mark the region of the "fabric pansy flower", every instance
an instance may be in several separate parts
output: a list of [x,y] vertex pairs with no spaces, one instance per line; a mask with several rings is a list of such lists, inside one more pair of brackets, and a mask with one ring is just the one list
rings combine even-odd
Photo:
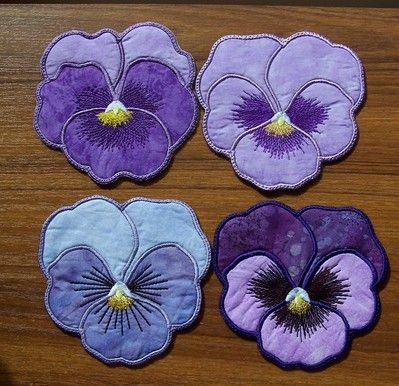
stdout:
[[205,109],[205,114],[203,126],[205,138],[212,149],[230,158],[234,169],[239,176],[266,190],[282,188],[296,188],[317,176],[323,161],[335,160],[348,152],[354,144],[357,134],[357,129],[354,114],[362,102],[365,90],[363,70],[360,60],[349,48],[330,42],[317,34],[304,32],[295,34],[284,40],[271,35],[227,36],[220,39],[214,44],[208,59],[198,75],[196,85],[198,98]]
[[369,220],[365,214],[353,208],[340,208],[309,206],[297,212],[279,203],[268,201],[253,207],[246,212],[233,214],[222,221],[215,234],[214,253],[214,268],[224,286],[220,304],[221,312],[227,324],[235,331],[256,340],[262,355],[284,368],[298,367],[311,369],[321,367],[339,358],[348,350],[352,336],[371,327],[379,314],[378,288],[384,278],[388,264],[384,250],[377,238]]
[[200,281],[206,273],[210,262],[210,247],[191,208],[182,202],[167,200],[132,199],[122,206],[104,197],[91,197],[78,202],[74,206],[62,208],[50,216],[43,226],[39,255],[39,262],[48,282],[45,298],[46,307],[54,322],[65,330],[80,335],[83,346],[92,354],[107,363],[141,364],[165,351],[170,345],[173,332],[189,325],[197,318],[201,303]]
[[164,26],[154,23],[141,23],[131,27],[121,34],[109,29],[102,30],[92,35],[78,31],[69,31],[57,37],[46,50],[41,61],[42,82],[37,89],[37,104],[34,121],[34,125],[42,140],[48,145],[62,150],[73,165],[86,172],[98,183],[109,183],[123,176],[138,180],[147,180],[161,172],[168,164],[174,151],[194,131],[198,111],[195,97],[191,89],[195,75],[194,61],[189,53],[181,50],[172,32]]

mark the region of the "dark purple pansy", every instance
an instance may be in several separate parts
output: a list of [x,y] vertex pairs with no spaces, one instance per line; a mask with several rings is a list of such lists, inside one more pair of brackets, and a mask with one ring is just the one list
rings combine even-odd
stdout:
[[221,38],[214,44],[208,59],[197,77],[197,96],[205,109],[204,126],[204,135],[211,148],[230,158],[233,166],[238,175],[263,189],[295,188],[318,175],[322,162],[339,158],[353,146],[357,133],[354,115],[362,100],[365,86],[362,66],[358,58],[349,48],[332,43],[320,36],[312,33],[298,33],[286,39],[280,39],[270,35],[228,36]]
[[163,26],[155,23],[143,23],[135,25],[120,34],[106,28],[93,35],[75,31],[67,32],[56,38],[45,51],[41,64],[43,80],[37,90],[37,105],[34,124],[41,138],[47,145],[62,149],[70,162],[78,168],[85,171],[98,183],[109,183],[124,175],[135,180],[146,180],[152,178],[166,167],[174,151],[194,129],[197,117],[197,105],[191,89],[195,73],[193,60],[190,54],[180,49],[172,32]]
[[385,252],[377,238],[368,217],[358,209],[309,206],[297,212],[277,202],[268,201],[257,205],[242,213],[235,213],[222,221],[215,234],[213,261],[215,270],[224,286],[220,305],[222,314],[226,322],[233,330],[256,340],[263,355],[282,367],[319,368],[339,358],[348,350],[352,336],[371,327],[376,320],[379,310],[378,288],[384,279],[388,264]]

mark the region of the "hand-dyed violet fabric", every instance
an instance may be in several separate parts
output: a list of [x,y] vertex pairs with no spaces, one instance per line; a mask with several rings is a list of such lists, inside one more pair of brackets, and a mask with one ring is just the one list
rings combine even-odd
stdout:
[[[69,31],[57,37],[47,48],[42,58],[41,67],[43,79],[37,90],[37,104],[34,121],[34,125],[43,142],[64,152],[69,161],[76,167],[86,172],[98,183],[109,183],[123,176],[138,180],[147,180],[160,173],[168,164],[175,150],[194,130],[198,113],[197,105],[192,89],[195,73],[194,62],[190,54],[181,50],[173,33],[164,26],[154,23],[141,23],[133,26],[120,34],[108,29],[102,30],[92,35],[77,31]],[[106,121],[100,116],[105,113]]]
[[205,137],[210,147],[217,152],[229,157],[237,174],[262,189],[296,188],[319,175],[322,162],[340,158],[352,148],[358,135],[354,114],[361,104],[365,91],[363,68],[359,59],[349,48],[332,43],[323,37],[313,33],[303,32],[284,39],[269,35],[225,36],[215,43],[205,64],[198,75],[196,85],[197,95],[205,111],[203,127]]
[[51,215],[43,226],[39,256],[39,263],[49,282],[45,297],[46,308],[54,322],[65,330],[80,335],[83,345],[90,353],[107,363],[140,364],[164,352],[170,345],[174,331],[188,326],[197,318],[201,303],[201,293],[200,282],[206,273],[210,260],[210,247],[191,208],[179,201],[164,200],[134,199],[122,205],[103,197],[90,197],[70,207],[63,208]]
[[220,307],[225,321],[234,331],[257,340],[260,350],[265,357],[282,367],[320,368],[339,358],[349,349],[351,337],[370,328],[377,319],[379,311],[378,289],[384,279],[388,264],[385,252],[375,234],[370,221],[364,213],[354,208],[341,208],[310,206],[297,211],[277,202],[265,201],[241,213],[232,214],[222,221],[215,234],[213,257],[214,268],[223,285]]

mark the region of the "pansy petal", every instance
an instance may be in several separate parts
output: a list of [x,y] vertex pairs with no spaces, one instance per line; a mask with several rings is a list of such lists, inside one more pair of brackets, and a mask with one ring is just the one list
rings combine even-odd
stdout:
[[46,295],[46,303],[49,313],[56,323],[68,330],[77,332],[82,316],[89,307],[101,298],[105,298],[115,282],[110,272],[104,263],[97,255],[87,248],[75,248],[62,254],[50,267],[48,272],[51,279]]
[[377,300],[374,288],[376,278],[374,273],[367,262],[353,253],[341,253],[333,256],[324,261],[307,280],[308,283],[306,287],[310,297],[313,300],[324,303],[339,310],[343,315],[347,321],[351,329],[357,330],[365,328],[374,320]]
[[221,304],[223,313],[234,328],[245,333],[254,334],[261,319],[267,311],[284,301],[286,296],[292,287],[289,281],[283,272],[272,259],[263,255],[257,254],[240,261],[227,271],[226,278],[227,286],[223,295]]
[[51,145],[61,145],[62,141],[61,134],[63,126],[71,116],[77,112],[97,107],[105,109],[112,100],[112,96],[102,70],[93,65],[88,65],[83,67],[73,67],[69,66],[63,67],[56,78],[52,80],[47,80],[40,85],[37,92],[38,104],[35,119],[35,126],[38,132],[45,142]]
[[356,128],[352,108],[352,101],[336,86],[332,84],[324,82],[315,82],[307,86],[298,94],[295,97],[287,111],[287,114],[293,124],[310,135],[314,139],[318,146],[322,157],[326,159],[332,159],[338,157],[348,151],[353,144],[356,137]]
[[234,74],[248,78],[259,86],[268,95],[269,92],[265,83],[265,68],[274,53],[281,45],[278,39],[269,35],[253,35],[249,36],[226,36],[218,40],[213,46],[207,61],[204,65],[199,74],[197,84],[197,92],[201,103],[205,106],[209,91],[214,83],[221,78],[226,75]]
[[166,317],[161,310],[149,303],[142,301],[135,301],[129,308],[122,310],[116,310],[110,307],[106,301],[102,301],[94,305],[87,313],[82,322],[80,328],[82,343],[88,351],[106,362],[111,363],[139,364],[164,351],[170,342],[171,334]]
[[184,84],[186,85],[192,82],[195,74],[194,63],[193,59],[190,54],[182,50],[179,46],[173,33],[167,28],[162,25],[155,23],[141,23],[134,26],[125,32],[121,42],[123,48],[126,66],[140,59],[153,59],[173,68],[178,72],[180,77],[184,80]]
[[233,146],[231,156],[233,166],[238,175],[263,189],[292,188],[298,187],[318,174],[320,169],[320,162],[319,151],[313,140],[305,135],[301,132],[296,130],[292,134],[285,136],[277,136],[267,133],[262,127],[243,134],[236,142]]
[[376,270],[378,281],[379,282],[384,278],[388,263],[385,252],[374,231],[371,223],[368,217],[362,211],[352,208],[339,208],[319,207],[313,206],[304,209],[301,213],[301,218],[311,227],[317,243],[318,251],[316,259],[329,254],[335,251],[352,249],[357,251],[371,262]]
[[122,273],[136,247],[135,230],[133,225],[124,215],[116,204],[108,200],[94,197],[81,201],[71,207],[63,208],[51,215],[44,224],[41,237],[40,262],[46,273],[47,268],[63,251],[76,246],[89,246],[105,259],[112,272],[118,279],[122,278]]
[[166,314],[171,325],[181,327],[190,323],[196,316],[198,312],[201,297],[198,282],[198,274],[196,264],[183,250],[174,245],[160,245],[149,251],[139,262],[133,269],[128,280],[126,282],[131,292],[158,305]]
[[[286,304],[269,313],[264,320],[260,330],[259,344],[262,353],[284,367],[295,367],[314,368],[325,364],[332,360],[336,359],[346,350],[348,343],[348,326],[340,315],[332,310],[328,310],[319,306],[312,304],[312,312],[317,315],[317,319],[321,322],[315,325],[311,322],[307,324],[308,328],[301,329],[296,329],[291,322],[292,315],[286,309]],[[299,322],[295,326],[300,326]]]
[[310,231],[302,220],[298,218],[297,214],[289,208],[276,202],[264,202],[249,209],[245,212],[233,214],[225,219],[219,226],[215,235],[215,255],[217,262],[217,273],[221,272],[241,255],[248,252],[262,250],[278,257],[289,273],[294,282],[298,285],[304,268],[315,253],[315,245]]
[[148,60],[134,63],[128,70],[121,93],[120,100],[127,108],[136,108],[145,110],[154,114],[164,125],[167,129],[170,135],[172,143],[175,143],[193,129],[196,120],[197,108],[195,99],[191,91],[180,83],[179,79],[175,72],[164,64]]
[[145,252],[151,249],[158,244],[169,243],[175,243],[182,247],[195,261],[198,267],[199,277],[203,276],[208,267],[210,259],[210,249],[209,244],[202,230],[201,229],[194,211],[186,204],[180,201],[162,200],[136,199],[128,204],[124,209],[124,214],[134,222],[138,234],[139,246],[136,254],[136,258],[141,258]]
[[70,31],[57,37],[48,47],[45,52],[42,59],[42,69],[43,75],[52,78],[56,75],[62,65],[67,64],[83,65],[84,64],[97,64],[108,73],[113,84],[117,79],[122,61],[120,50],[116,37],[116,33],[110,30],[102,30],[93,35],[78,31]]
[[228,152],[239,135],[246,131],[270,120],[274,114],[273,110],[263,92],[255,85],[245,78],[234,75],[223,78],[214,85],[209,92],[208,96],[207,111],[204,123],[204,129],[205,137],[212,147],[221,152]]
[[354,105],[359,103],[363,96],[364,92],[364,85],[362,65],[356,55],[348,48],[341,45],[333,44],[323,37],[307,33],[301,33],[292,36],[284,42],[284,46],[280,49],[270,63],[267,75],[268,80],[281,106],[281,110],[285,110],[290,100],[297,91],[308,82],[317,79],[322,79],[333,82],[342,87],[351,98]]
[[169,136],[162,124],[156,117],[146,112],[133,109],[131,119],[126,123],[118,127],[103,125],[96,116],[102,110],[97,110],[81,113],[72,118],[65,127],[63,139],[65,152],[70,161],[77,167],[88,172],[97,183],[109,183],[121,176],[128,176],[134,179],[141,180],[149,179],[166,167],[170,157],[170,141]]

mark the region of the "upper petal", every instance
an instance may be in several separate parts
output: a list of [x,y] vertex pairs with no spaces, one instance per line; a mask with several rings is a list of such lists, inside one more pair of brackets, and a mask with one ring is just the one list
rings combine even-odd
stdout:
[[136,62],[128,69],[119,100],[128,108],[139,108],[150,112],[156,115],[168,130],[173,145],[186,137],[194,128],[196,122],[197,112],[197,105],[193,94],[190,89],[185,86],[180,82],[177,74],[170,68],[164,64],[146,59],[140,62]]
[[236,75],[223,78],[216,82],[209,91],[203,128],[205,137],[210,145],[216,150],[223,153],[229,152],[236,139],[244,132],[270,120],[274,114],[273,110],[264,93],[258,86],[247,79]]
[[293,133],[286,136],[277,136],[267,133],[262,126],[260,128],[248,131],[238,138],[231,151],[231,158],[233,166],[239,176],[251,182],[262,189],[269,190],[284,188],[296,188],[317,176],[320,170],[320,156],[318,148],[312,139],[297,129]]
[[41,244],[39,254],[39,259],[45,273],[47,274],[47,268],[63,251],[76,246],[86,246],[91,248],[104,258],[117,279],[121,279],[126,265],[137,246],[134,226],[131,222],[121,211],[117,204],[110,200],[98,197],[93,197],[78,202],[74,206],[62,208],[51,215],[44,224],[41,235]]
[[70,162],[78,168],[87,172],[98,183],[109,183],[115,181],[118,177],[126,176],[136,180],[146,180],[152,178],[163,170],[170,160],[171,154],[170,147],[171,143],[169,134],[166,129],[156,116],[144,110],[132,109],[132,117],[128,122],[118,127],[104,125],[97,119],[97,114],[103,111],[98,109],[78,114],[73,117],[65,127],[63,135],[64,151]]
[[258,343],[263,354],[283,367],[290,367],[317,368],[337,359],[348,347],[349,340],[347,324],[339,314],[330,309],[326,309],[313,303],[309,316],[301,316],[299,323],[293,319],[293,314],[290,314],[285,305],[279,307],[268,314],[261,325],[259,339]]
[[80,331],[82,343],[87,350],[95,356],[108,363],[123,363],[133,365],[142,363],[161,353],[170,345],[171,333],[166,316],[161,310],[152,304],[142,300],[136,301],[127,310],[116,310],[110,307],[106,301],[101,300],[88,310],[80,326]]
[[139,246],[135,256],[136,259],[140,259],[144,253],[159,244],[170,243],[175,243],[182,247],[195,261],[198,267],[199,277],[203,277],[208,268],[210,260],[210,249],[209,244],[202,230],[201,229],[194,211],[186,204],[180,201],[168,200],[153,200],[140,198],[129,202],[123,210],[124,214],[133,221],[137,229]]
[[370,263],[368,263],[362,258],[352,253],[341,253],[328,258],[321,264],[317,265],[307,279],[305,286],[311,299],[324,303],[339,310],[345,318],[352,330],[358,330],[366,328],[374,321],[376,312],[377,299],[374,287],[376,280],[376,276]]
[[353,105],[358,105],[363,97],[365,88],[363,76],[363,71],[361,63],[357,56],[348,48],[344,46],[331,43],[327,39],[312,33],[299,33],[292,36],[284,41],[283,45],[271,62],[267,74],[267,78],[281,106],[283,111],[295,93],[308,82],[317,79],[321,79],[333,82],[341,86],[346,93],[351,97]]
[[115,281],[105,262],[90,249],[77,247],[69,250],[61,254],[50,266],[48,272],[50,279],[48,288],[46,292],[46,305],[50,315],[57,324],[70,331],[77,332],[82,317],[87,309],[98,300],[106,297]]
[[323,159],[334,159],[344,154],[353,146],[357,133],[352,102],[350,98],[337,86],[326,82],[314,82],[304,87],[295,97],[287,110],[287,114],[290,118],[292,123],[310,135],[316,142]]
[[312,234],[307,226],[292,209],[276,202],[263,202],[242,213],[235,213],[221,222],[215,234],[214,251],[216,272],[220,274],[223,270],[242,254],[253,251],[266,251],[277,257],[281,263],[287,270],[295,283],[299,283],[303,270],[307,263],[314,255],[316,251]]
[[255,35],[241,36],[235,35],[222,37],[214,44],[207,60],[200,72],[197,79],[197,93],[201,103],[205,107],[209,91],[212,85],[223,76],[232,74],[246,77],[256,84],[269,96],[269,91],[265,82],[265,72],[267,64],[275,52],[281,45],[278,39],[273,36],[264,34],[262,35]]
[[88,64],[95,64],[101,67],[108,75],[111,83],[115,83],[121,70],[121,54],[117,39],[117,33],[111,30],[104,29],[94,34],[90,34],[80,31],[69,31],[60,35],[54,39],[46,49],[41,62],[42,72],[44,77],[54,78],[62,65],[69,64],[79,65]]
[[65,66],[61,70],[53,80],[46,80],[39,85],[37,92],[37,104],[35,116],[35,127],[39,134],[46,143],[55,146],[62,145],[62,138],[61,134],[64,125],[71,116],[78,112],[97,107],[105,109],[112,100],[112,95],[102,70],[93,64],[81,67]]
[[240,258],[229,268],[225,278],[225,286],[221,302],[221,308],[227,322],[231,324],[234,329],[247,333],[252,334],[256,331],[260,321],[267,311],[284,301],[292,286],[284,271],[284,267],[281,269],[273,259],[264,255],[258,254],[251,255],[253,256]]
[[352,249],[357,251],[372,263],[377,273],[378,282],[382,281],[385,275],[388,264],[386,254],[373,229],[371,222],[367,216],[359,210],[352,208],[337,208],[312,206],[304,209],[301,213],[301,218],[311,227],[317,243],[318,250],[316,260],[335,251]]
[[143,256],[138,263],[127,273],[128,279],[124,281],[133,294],[150,301],[154,303],[165,312],[171,325],[178,327],[186,326],[194,320],[198,313],[201,299],[197,266],[193,259],[180,248],[172,244],[158,245],[152,249]]
[[124,32],[121,44],[124,52],[125,62],[125,69],[132,63],[140,59],[154,59],[174,69],[179,75],[185,85],[192,83],[195,75],[195,70],[194,61],[191,55],[187,52],[182,50],[178,44],[175,35],[169,29],[162,25],[155,23],[140,23],[133,26]]

